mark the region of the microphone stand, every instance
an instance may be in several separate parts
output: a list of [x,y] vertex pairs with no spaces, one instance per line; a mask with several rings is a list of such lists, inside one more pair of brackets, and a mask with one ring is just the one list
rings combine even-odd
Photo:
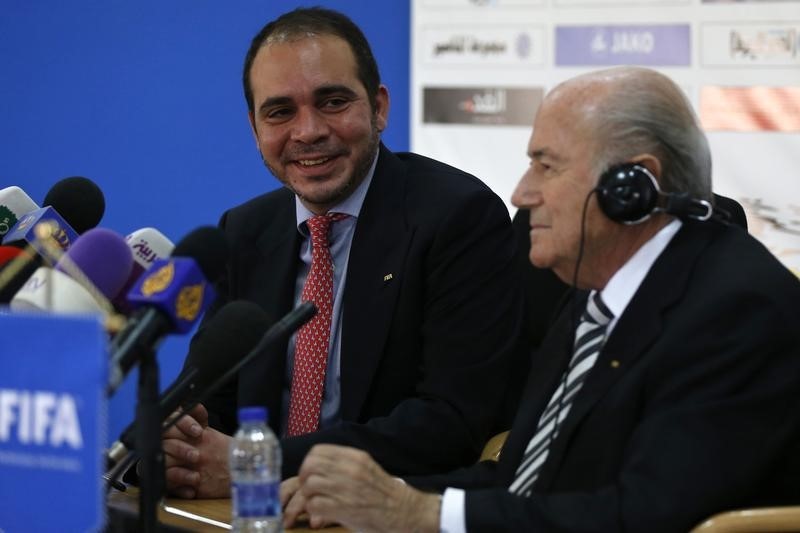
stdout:
[[136,415],[136,424],[137,428],[136,439],[137,447],[140,457],[139,531],[147,533],[156,531],[158,505],[161,499],[165,483],[164,455],[161,446],[161,410],[159,406],[159,370],[154,350],[148,347],[142,351],[142,356],[139,367],[138,396]]

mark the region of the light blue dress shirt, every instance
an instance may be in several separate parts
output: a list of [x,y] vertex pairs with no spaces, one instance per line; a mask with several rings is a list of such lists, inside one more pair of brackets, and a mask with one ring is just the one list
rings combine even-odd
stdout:
[[[332,207],[328,212],[348,214],[348,218],[332,223],[329,236],[329,246],[334,266],[333,304],[328,358],[322,402],[319,429],[329,427],[340,420],[340,375],[342,314],[342,303],[350,251],[357,221],[363,202],[373,177],[377,161],[377,153],[366,177],[350,195],[340,203]],[[312,254],[311,238],[305,221],[316,215],[310,211],[295,197],[297,228],[303,237],[300,249],[300,263],[295,284],[295,305],[299,304],[305,280],[310,269]],[[284,379],[282,410],[282,426],[284,433],[287,426],[295,347],[295,334],[288,342],[286,373]]]

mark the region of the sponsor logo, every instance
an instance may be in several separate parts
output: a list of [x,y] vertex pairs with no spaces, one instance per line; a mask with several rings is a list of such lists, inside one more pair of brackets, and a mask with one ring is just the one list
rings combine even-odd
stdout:
[[514,88],[487,87],[483,88],[425,88],[423,92],[423,111],[425,123],[495,125],[530,125],[544,93],[543,88]]
[[194,321],[198,315],[202,308],[205,285],[201,283],[196,285],[187,286],[181,289],[176,300],[176,314],[177,318],[188,321]]
[[47,445],[57,448],[65,445],[79,450],[83,445],[75,399],[70,394],[62,394],[46,391],[32,391],[0,389],[0,443],[15,440],[22,444]]
[[690,62],[690,47],[691,39],[690,24],[676,24],[674,25],[620,25],[598,26],[560,26],[556,28],[556,65],[561,66],[614,65],[631,64],[658,66],[688,66]]
[[507,47],[507,42],[496,40],[483,40],[478,37],[470,35],[458,35],[451,37],[448,41],[435,44],[434,53],[435,56],[451,53],[462,55],[467,54],[484,56],[505,54]]
[[17,222],[17,218],[13,212],[9,208],[4,205],[0,205],[0,236],[5,235]]
[[737,66],[796,67],[800,62],[800,21],[768,23],[706,23],[701,26],[702,54],[702,64],[709,66]]
[[143,296],[148,297],[166,290],[170,285],[174,279],[175,273],[174,261],[170,261],[148,276],[143,282],[141,288],[141,292]]
[[529,7],[533,5],[541,5],[544,0],[421,0],[423,5],[431,7],[467,7],[474,6],[482,8],[487,7],[520,6],[524,6]]
[[19,221],[18,230],[24,230],[28,228],[37,218],[33,215],[24,215]]
[[440,65],[450,64],[454,65],[473,64],[487,65],[491,64],[502,65],[544,65],[544,48],[545,36],[543,28],[532,26],[490,26],[484,27],[466,26],[458,28],[427,27],[422,29],[420,41],[426,63]]
[[148,264],[159,258],[155,251],[151,249],[149,243],[144,239],[139,239],[139,241],[129,246],[130,247],[134,255],[139,258]]
[[764,86],[744,87],[706,86],[701,88],[700,97],[700,116],[703,127],[708,131],[731,131],[750,132],[765,131],[800,132],[800,87],[770,87]]
[[62,250],[66,250],[70,245],[70,241],[68,233],[59,225],[53,220],[48,220],[36,225],[37,227],[42,226],[45,228],[45,232],[49,230],[49,236],[58,243]]

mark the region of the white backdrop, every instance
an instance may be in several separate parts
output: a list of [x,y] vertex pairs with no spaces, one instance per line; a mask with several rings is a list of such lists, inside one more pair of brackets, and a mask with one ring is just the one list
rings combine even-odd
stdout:
[[577,74],[613,65],[636,64],[653,67],[674,79],[688,94],[708,135],[714,159],[714,191],[737,199],[746,209],[751,233],[764,242],[787,266],[800,276],[800,9],[800,1],[637,0],[412,0],[411,111],[411,150],[448,162],[475,174],[488,183],[508,204],[513,187],[528,163],[525,153],[533,116],[543,93],[558,83]]

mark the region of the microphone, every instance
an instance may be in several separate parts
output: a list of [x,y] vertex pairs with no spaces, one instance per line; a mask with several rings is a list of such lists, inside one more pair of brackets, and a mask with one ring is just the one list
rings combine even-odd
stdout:
[[44,199],[43,205],[52,207],[65,218],[79,235],[99,224],[104,214],[105,208],[105,201],[103,193],[97,185],[87,178],[80,176],[75,176],[61,179],[49,190]]
[[25,214],[38,208],[34,201],[20,188],[16,186],[11,186],[0,190],[0,237],[3,237],[17,222],[20,217]]
[[25,252],[21,249],[16,247],[10,246],[4,246],[0,245],[0,271],[9,263],[13,261],[20,256],[26,256]]
[[125,313],[129,313],[133,310],[125,297],[136,282],[155,260],[168,257],[173,253],[174,245],[168,238],[155,228],[147,227],[135,231],[128,235],[125,239],[133,257],[133,265],[127,281],[113,301],[115,307]]
[[[52,258],[52,253],[48,246],[51,237],[61,250],[66,250],[77,238],[79,234],[97,225],[102,217],[105,207],[104,195],[95,184],[86,178],[72,177],[57,182],[45,196],[46,207],[40,209],[31,201],[32,209],[19,216],[17,222],[3,237],[3,244],[25,248],[32,257],[24,263],[19,263],[13,272],[0,278],[0,304],[9,302],[36,270],[45,263],[45,259],[50,259],[49,264],[56,262],[58,258]],[[39,233],[43,228],[46,238]],[[21,198],[15,192],[15,198]]]
[[[317,309],[312,302],[304,302],[297,307],[268,329],[256,346],[242,358],[234,356],[237,362],[218,378],[205,390],[195,398],[183,404],[180,413],[173,410],[168,411],[167,417],[162,426],[162,432],[167,430],[178,422],[183,416],[205,400],[218,389],[223,386],[250,361],[259,355],[271,345],[285,338],[313,317],[316,313]],[[129,451],[126,455],[124,447],[115,445],[108,456],[113,453],[113,459],[118,462],[104,477],[108,483],[120,490],[125,490],[125,486],[119,482],[118,478],[132,466],[137,459],[136,451]],[[229,333],[226,328],[218,327],[213,330],[215,334],[203,341],[208,343],[210,353],[224,353],[231,355],[234,330]],[[246,312],[255,314],[263,313],[260,309]],[[197,335],[207,334],[207,330],[203,329]],[[248,332],[256,329],[248,328]],[[175,411],[175,416],[169,416]],[[238,348],[234,355],[238,355]],[[128,437],[129,443],[133,439]]]
[[60,313],[93,313],[107,314],[114,310],[108,300],[117,294],[128,276],[133,260],[127,245],[121,236],[110,230],[99,228],[95,228],[86,232],[66,251],[53,268],[39,267],[12,299],[10,303],[11,308],[17,310],[36,310]]
[[[176,379],[159,397],[159,407],[164,420],[177,409],[188,402],[197,399],[200,392],[206,390],[217,377],[223,374],[250,352],[273,321],[267,315],[258,304],[246,301],[238,300],[227,304],[205,323],[192,340],[182,372]],[[121,434],[119,440],[112,445],[108,453],[108,458],[117,464],[129,451],[135,449],[136,426],[133,422]]]
[[203,227],[191,232],[175,248],[173,258],[156,260],[151,267],[136,283],[128,294],[128,300],[136,310],[126,326],[114,339],[111,351],[112,355],[108,395],[113,394],[123,381],[125,376],[147,351],[153,349],[165,335],[173,331],[185,333],[190,330],[216,295],[208,280],[216,281],[222,275],[228,255],[228,244],[222,231],[213,227]]
[[[67,250],[73,242],[77,240],[78,234],[62,216],[51,206],[36,209],[22,216],[14,227],[6,233],[3,239],[3,244],[10,245],[29,245],[39,256],[48,258],[52,255],[46,247],[44,240],[49,237],[55,242],[62,251]],[[46,228],[46,232],[41,233],[42,228]]]
[[94,228],[85,232],[55,265],[55,269],[72,275],[76,266],[91,282],[107,299],[111,299],[117,295],[123,287],[133,267],[134,260],[128,246],[123,238],[115,232],[104,228]]
[[[80,235],[100,223],[105,209],[105,200],[102,192],[95,183],[85,177],[75,176],[59,180],[45,195],[43,209],[30,202],[34,206],[18,218],[17,227],[9,229],[3,240],[5,244],[17,241],[35,242],[31,233],[35,225],[40,222],[49,221],[56,226],[53,230],[54,236],[64,250]],[[20,189],[19,193],[25,194]]]
[[[245,356],[234,364],[228,371],[213,382],[197,399],[185,406],[184,410],[171,419],[165,421],[163,431],[165,431],[171,427],[186,413],[205,400],[213,393],[224,385],[247,364],[273,344],[283,340],[307,322],[317,313],[317,309],[313,302],[307,301],[300,304],[268,329],[255,347]],[[225,350],[224,346],[220,348]]]

